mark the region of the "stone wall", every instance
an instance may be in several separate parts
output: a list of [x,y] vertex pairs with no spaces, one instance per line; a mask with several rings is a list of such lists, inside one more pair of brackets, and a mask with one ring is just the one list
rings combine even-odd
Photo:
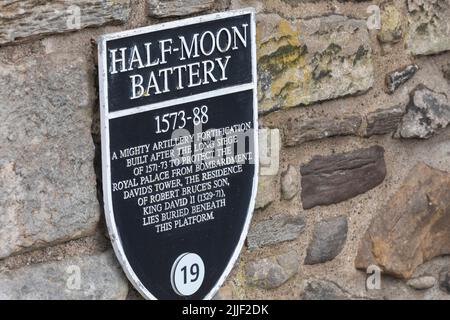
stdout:
[[257,10],[257,44],[261,158],[261,173],[256,207],[246,246],[217,298],[248,299],[450,299],[450,287],[450,84],[450,0],[335,1],[319,0],[138,0],[18,1],[4,0],[0,7],[0,299],[132,299],[139,298],[122,273],[111,250],[104,222],[100,186],[99,129],[96,47],[95,40],[99,35],[158,23],[187,16],[252,6]]

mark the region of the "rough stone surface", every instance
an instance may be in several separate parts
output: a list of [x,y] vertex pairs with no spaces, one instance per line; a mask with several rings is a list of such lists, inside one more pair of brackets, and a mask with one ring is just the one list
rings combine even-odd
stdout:
[[109,251],[98,255],[77,257],[62,261],[37,264],[10,271],[5,271],[0,273],[0,300],[71,300],[75,299],[86,300],[103,299],[107,300],[114,299],[125,299],[128,292],[128,283],[124,275],[114,257],[112,251]]
[[349,300],[353,298],[350,293],[340,287],[339,285],[332,281],[320,279],[312,279],[307,282],[300,297],[303,300]]
[[352,19],[342,16],[335,15],[303,20],[288,21],[275,14],[260,14],[257,18],[257,44],[259,88],[259,107],[261,113],[267,113],[278,109],[311,104],[316,102],[364,92],[372,87],[374,80],[370,43],[369,37],[365,21]]
[[395,136],[401,138],[417,138],[426,139],[438,133],[450,123],[450,105],[447,96],[443,93],[437,93],[423,86],[420,86],[411,93],[410,101],[406,109],[406,112],[402,119]]
[[300,171],[302,176],[301,183],[302,188],[301,195],[304,210],[319,205],[326,205],[340,202],[349,199],[365,192],[379,185],[384,179],[386,175],[386,170],[384,158],[384,149],[379,146],[374,146],[369,148],[356,150],[348,153],[336,154],[325,156],[316,156],[308,163],[301,166]]
[[247,284],[264,289],[273,289],[282,285],[298,272],[299,264],[299,260],[295,251],[289,251],[289,252],[282,254],[249,262],[246,267],[246,278]]
[[233,291],[231,287],[227,285],[225,285],[220,288],[213,298],[213,300],[233,300]]
[[210,9],[214,6],[215,0],[182,0],[184,1],[176,0],[148,0],[149,11],[149,15],[155,17],[161,18],[164,17],[177,17],[182,16],[189,15],[202,12]]
[[387,88],[389,93],[393,93],[402,85],[412,78],[415,74],[419,68],[416,64],[412,64],[388,74],[386,77],[386,82]]
[[286,200],[290,200],[291,199],[298,193],[300,186],[300,176],[298,170],[293,165],[289,165],[286,171],[283,172],[281,176],[281,186],[282,198]]
[[395,106],[390,108],[384,109],[379,109],[375,111],[368,114],[366,118],[367,126],[365,132],[365,136],[368,137],[375,135],[380,135],[385,134],[392,133],[396,131],[399,125],[404,114],[404,109],[400,106]]
[[408,12],[409,28],[406,40],[407,47],[410,52],[415,55],[423,55],[434,54],[450,50],[450,0],[407,0]]
[[382,43],[396,43],[401,41],[403,33],[402,24],[402,15],[395,5],[390,3],[384,3],[381,7],[381,28],[377,36],[378,40]]
[[450,80],[450,64],[449,64],[445,66],[444,66],[442,71],[443,71],[444,78],[448,80],[449,82]]
[[0,133],[0,222],[0,258],[6,257],[14,253],[76,238],[92,233],[98,222],[100,213],[96,192],[96,179],[93,166],[94,150],[90,129],[92,119],[91,76],[89,65],[84,59],[78,56],[65,53],[47,55],[45,59],[27,58],[14,64],[0,63],[0,118],[2,122]]
[[278,194],[276,184],[277,186],[277,176],[259,176],[258,183],[258,187],[256,199],[255,204],[255,209],[259,209],[267,207],[272,202],[277,199]]
[[407,281],[407,285],[417,290],[423,290],[431,288],[435,285],[436,281],[436,279],[434,277],[430,276],[422,276],[424,277],[414,278]]
[[444,268],[443,268],[439,274],[439,286],[443,291],[449,293],[450,295],[450,268],[448,267]]
[[293,216],[279,215],[269,219],[256,223],[250,230],[247,237],[248,248],[252,249],[296,239],[303,231],[305,227],[305,220],[300,216]]
[[356,115],[345,115],[338,118],[320,117],[322,118],[305,119],[291,118],[285,125],[283,129],[284,131],[284,144],[287,146],[293,146],[301,144],[308,141],[312,141],[334,136],[357,135],[357,134],[362,122],[360,117]]
[[46,1],[28,0],[16,1],[10,0],[0,1],[0,45],[32,37],[41,37],[45,35],[50,34],[74,31],[88,27],[99,26],[109,23],[125,22],[128,18],[130,7],[130,0],[116,0],[112,1],[94,0],[81,0],[76,2],[67,0]]
[[375,264],[382,268],[385,273],[402,278],[410,278],[417,266],[437,256],[450,253],[450,197],[450,174],[430,167],[423,163],[418,163],[410,172],[400,188],[391,198],[387,204],[373,220],[361,242],[355,264],[357,268],[365,269],[370,265]]
[[327,262],[335,258],[342,250],[345,244],[347,238],[348,226],[346,216],[340,216],[321,221],[315,225],[314,230],[313,237],[308,247],[306,257],[304,263],[308,265]]

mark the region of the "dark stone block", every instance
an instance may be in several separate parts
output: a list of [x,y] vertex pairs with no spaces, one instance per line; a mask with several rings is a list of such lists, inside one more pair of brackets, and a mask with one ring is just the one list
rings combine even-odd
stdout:
[[357,135],[362,121],[360,116],[356,115],[345,115],[340,118],[333,118],[329,119],[324,117],[311,119],[291,119],[283,125],[284,137],[284,144],[287,146],[292,146],[299,145],[305,142],[336,136]]
[[386,174],[386,170],[384,158],[384,149],[380,146],[374,146],[366,149],[362,149],[346,153],[324,156],[316,156],[308,163],[301,166],[300,171],[302,176],[301,183],[302,187],[301,196],[304,209],[308,209],[318,205],[327,205],[341,202],[366,192],[380,184],[384,179]]
[[439,285],[441,289],[445,292],[450,293],[450,268],[448,267],[443,269],[442,269],[439,275]]
[[412,64],[388,74],[386,77],[386,83],[388,90],[389,93],[394,93],[401,85],[405,83],[413,77],[419,68],[417,65]]
[[396,131],[401,121],[404,112],[403,108],[399,106],[397,106],[387,109],[379,109],[367,115],[367,126],[365,134],[366,137],[369,137],[373,135],[380,135],[385,134],[392,133]]

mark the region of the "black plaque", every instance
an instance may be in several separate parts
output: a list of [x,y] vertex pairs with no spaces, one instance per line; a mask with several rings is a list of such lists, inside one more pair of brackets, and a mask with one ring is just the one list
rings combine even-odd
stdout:
[[106,218],[111,239],[117,257],[129,279],[144,297],[152,299],[207,299],[212,297],[226,278],[239,254],[247,233],[255,200],[258,168],[255,39],[254,9],[245,9],[192,18],[103,36],[99,42],[99,72],[101,111],[103,190]]

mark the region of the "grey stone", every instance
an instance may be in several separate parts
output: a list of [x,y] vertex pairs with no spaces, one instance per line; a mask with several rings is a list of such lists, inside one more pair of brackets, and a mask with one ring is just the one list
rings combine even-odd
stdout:
[[308,265],[327,262],[335,258],[342,250],[345,244],[347,237],[348,225],[346,216],[339,216],[321,221],[315,225],[314,230],[313,237],[308,247],[306,257],[304,263]]
[[252,227],[251,227],[247,237],[248,248],[252,249],[296,239],[303,231],[305,226],[305,220],[300,216],[293,216],[279,215],[270,219],[259,222]]
[[300,177],[299,173],[295,167],[296,166],[290,165],[289,165],[286,171],[283,172],[281,176],[281,190],[283,199],[288,200],[292,199],[298,192],[300,187]]
[[417,65],[413,64],[397,70],[388,74],[386,77],[386,83],[388,90],[389,93],[393,93],[402,85],[412,78],[415,74],[419,68]]
[[124,275],[114,257],[111,251],[91,256],[82,256],[60,261],[37,264],[24,267],[16,270],[0,272],[0,300],[70,300],[74,299],[85,300],[103,299],[107,300],[114,299],[126,299],[128,291],[128,283]]
[[439,274],[439,286],[443,291],[449,293],[450,295],[450,268],[446,267],[447,268],[443,268]]
[[350,152],[325,156],[316,156],[308,163],[301,166],[300,171],[302,176],[301,183],[302,188],[301,193],[303,208],[308,209],[318,205],[327,205],[341,202],[363,193],[379,185],[384,179],[386,175],[386,170],[384,158],[384,149],[380,146],[373,146],[369,148],[357,150]]
[[277,199],[278,191],[277,193],[278,188],[276,187],[277,183],[277,176],[259,176],[258,183],[258,187],[255,205],[255,209],[259,209],[267,207],[270,204]]
[[430,276],[424,276],[422,277],[414,278],[407,281],[407,285],[417,290],[423,290],[431,288],[435,285],[436,281],[436,279],[434,277]]
[[149,12],[149,16],[161,18],[164,17],[175,17],[189,15],[202,12],[210,9],[214,6],[215,0],[154,0],[148,0]]
[[442,71],[443,71],[444,78],[449,81],[450,81],[450,64],[449,64],[445,66],[444,67]]
[[409,23],[408,32],[406,39],[406,43],[408,51],[415,55],[423,55],[434,54],[450,50],[450,0],[408,0],[408,19]]
[[19,1],[11,0],[5,0],[0,2],[0,45],[24,39],[40,37],[45,35],[79,30],[88,27],[100,26],[109,23],[121,23],[127,21],[130,8],[130,0],[116,0],[112,1],[96,0],[81,0],[76,2],[67,0],[46,1],[26,0]]
[[307,281],[300,298],[303,300],[347,300],[354,299],[350,293],[340,287],[339,285],[332,281],[320,279],[313,279],[308,281]]
[[398,129],[396,132],[395,137],[400,138],[416,138],[427,139],[437,134],[450,123],[450,105],[447,96],[442,93],[437,93],[423,86],[420,86],[411,93],[410,101],[406,109],[406,112],[402,119]]
[[246,267],[246,280],[248,285],[254,286],[265,289],[273,289],[280,286],[286,282],[298,272],[299,264],[299,260],[295,251],[289,251],[289,252],[282,254],[249,262]]
[[381,135],[395,132],[397,129],[405,112],[401,106],[395,106],[390,108],[384,109],[379,109],[375,111],[368,114],[366,118],[367,126],[365,132],[365,136],[369,137],[373,135]]
[[301,144],[308,141],[312,141],[334,136],[357,135],[359,129],[362,121],[360,116],[354,115],[343,116],[338,118],[329,118],[325,117],[321,118],[306,119],[290,118],[284,125],[284,144],[288,146],[293,146]]
[[96,194],[96,177],[93,166],[94,150],[91,134],[93,95],[93,72],[85,58],[69,53],[55,53],[40,57],[29,57],[12,64],[0,62],[0,117],[2,121],[0,135],[0,202],[0,259],[12,254],[92,234],[100,217],[99,203]]
[[258,87],[259,110],[262,115],[279,109],[312,104],[317,102],[366,92],[374,85],[374,74],[372,60],[372,53],[366,21],[335,15],[309,19],[287,20],[275,14],[259,14],[257,17]]

